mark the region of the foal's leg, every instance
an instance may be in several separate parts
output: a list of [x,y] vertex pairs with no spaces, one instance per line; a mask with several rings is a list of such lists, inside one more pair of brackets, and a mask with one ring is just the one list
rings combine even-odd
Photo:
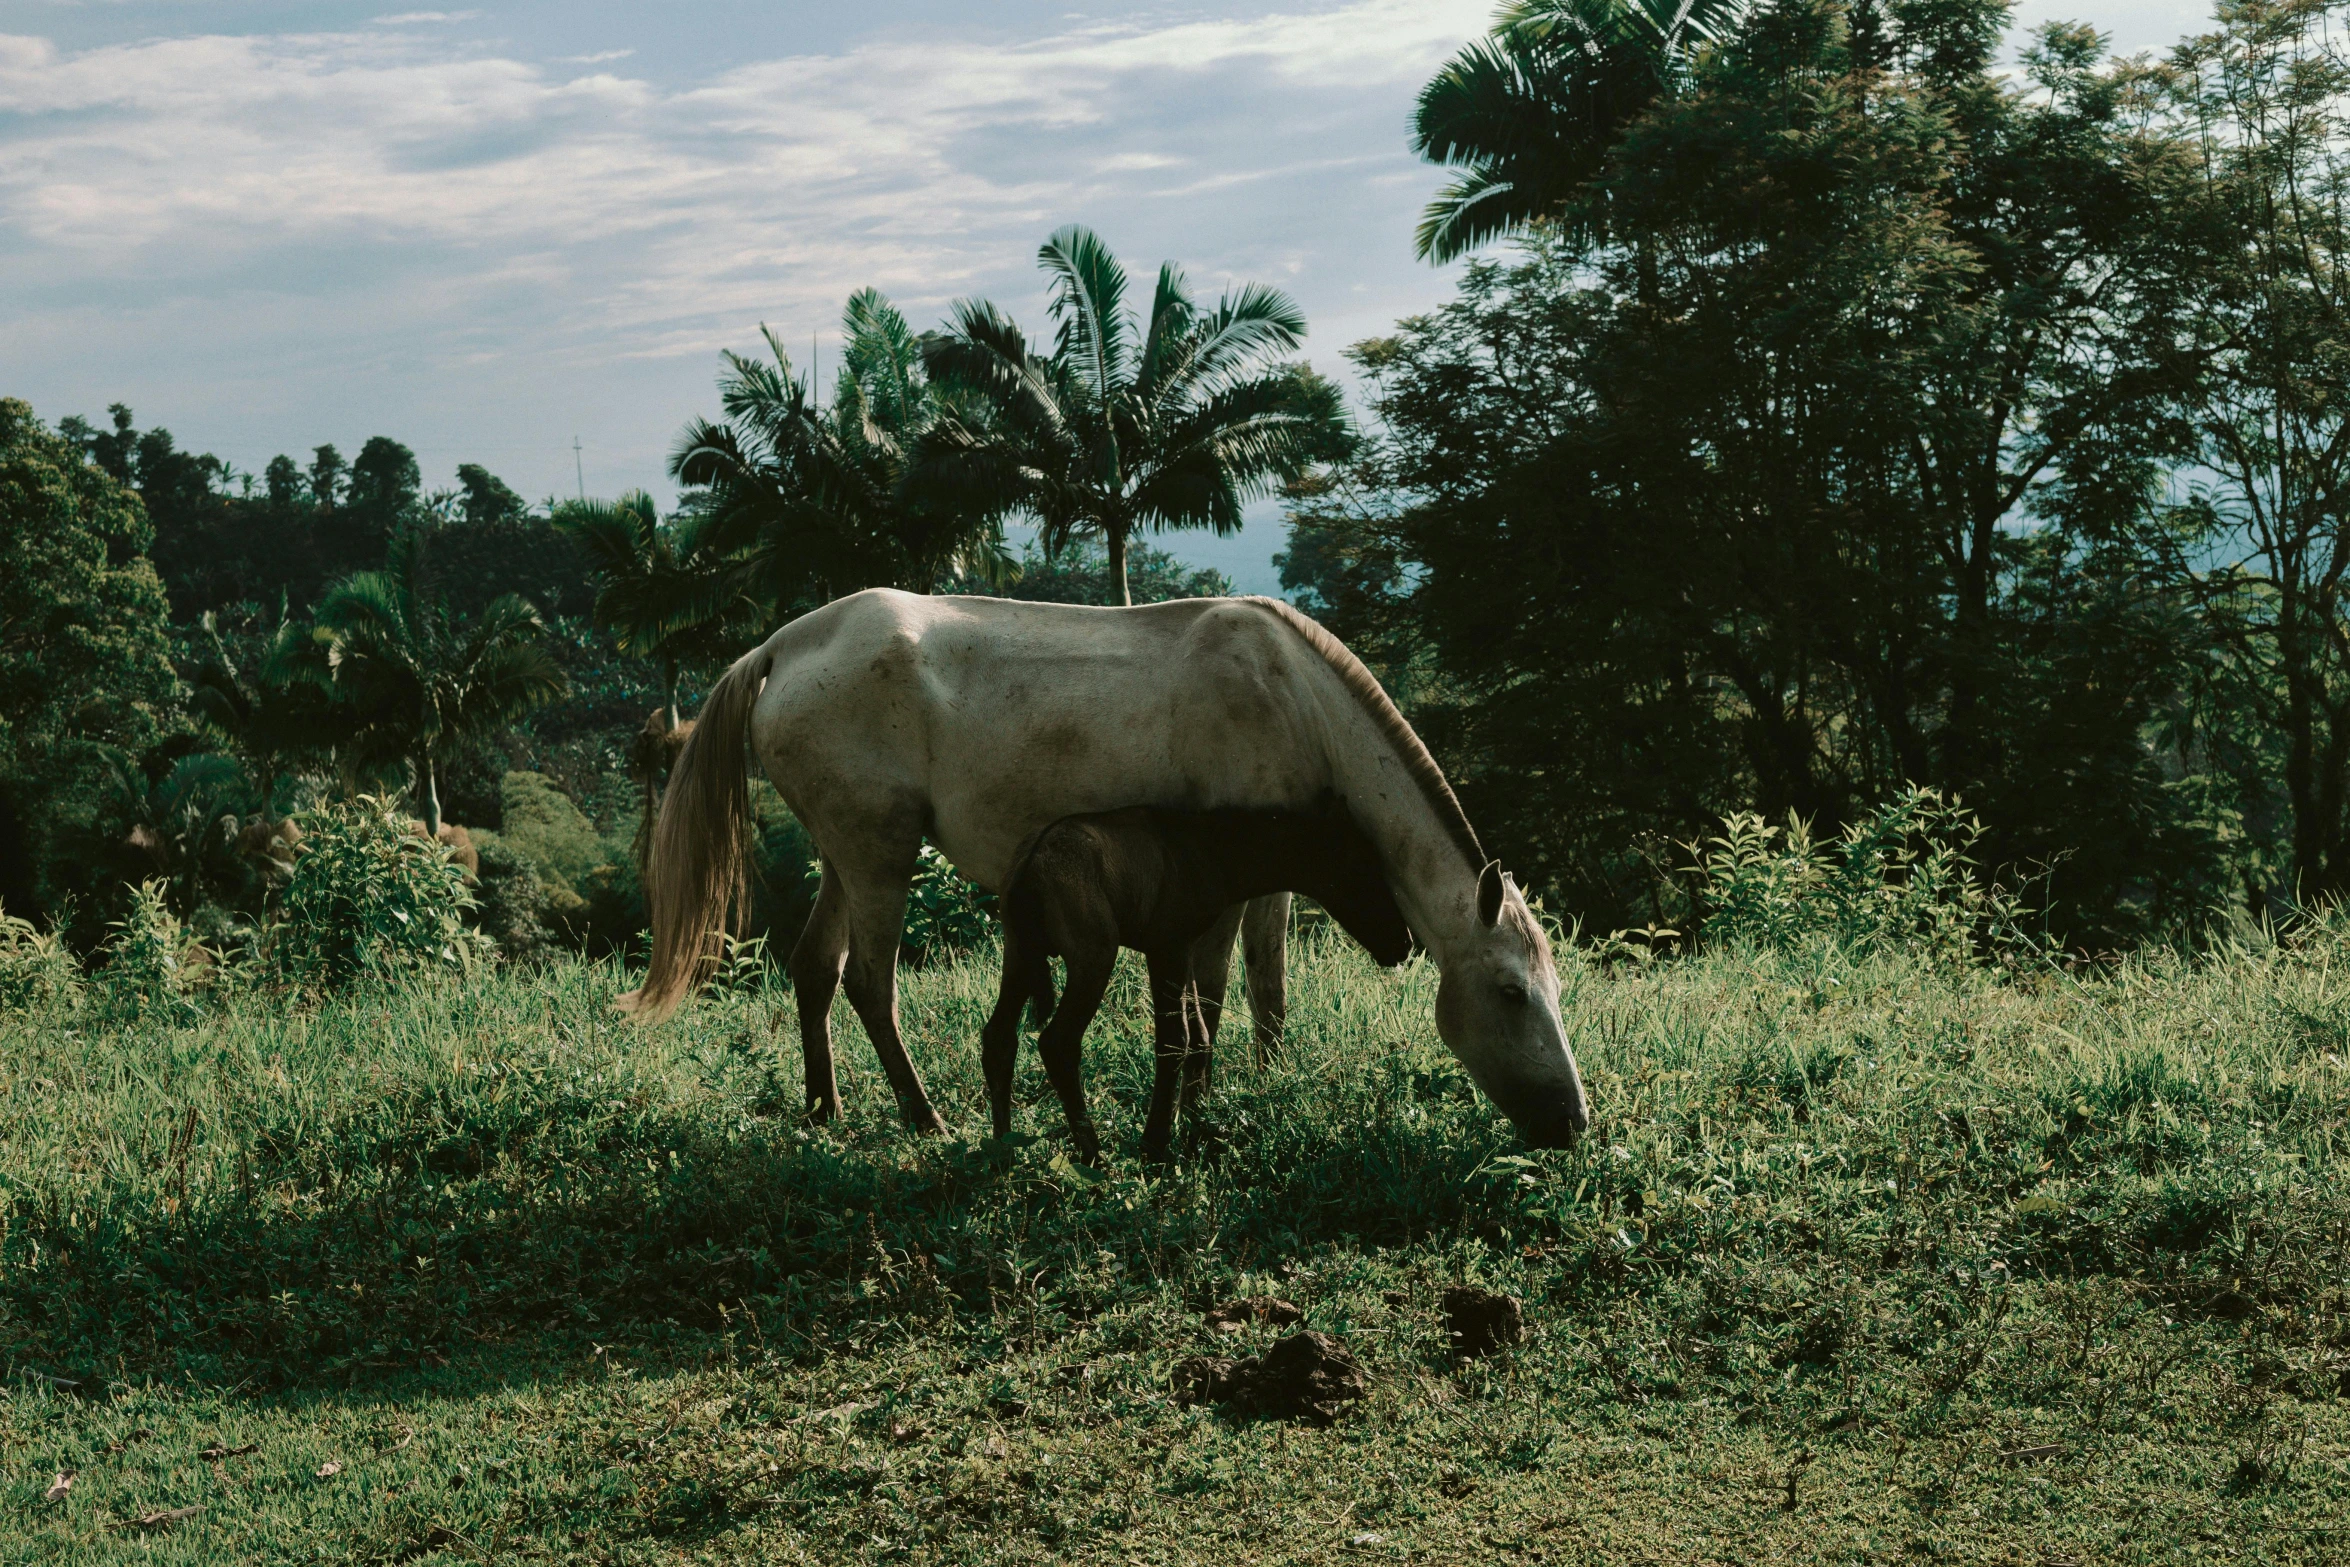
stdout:
[[896,974],[908,889],[921,841],[920,827],[911,819],[887,834],[878,834],[862,845],[854,863],[845,851],[831,862],[840,867],[846,897],[849,944],[844,986],[875,1048],[909,1126],[921,1133],[944,1133],[947,1125],[932,1106],[904,1044],[898,1021]]
[[1011,1133],[1011,1103],[1019,1037],[1020,1014],[1036,989],[1029,967],[1030,944],[1008,916],[1004,923],[1002,970],[998,1001],[982,1032],[982,1057],[996,1138],[1004,1138]]
[[1282,891],[1249,901],[1242,924],[1242,941],[1246,962],[1246,983],[1252,1014],[1256,1063],[1260,1066],[1267,1064],[1282,1042],[1286,1019],[1285,958],[1292,899],[1290,894]]
[[793,983],[803,1049],[806,1110],[814,1120],[831,1120],[841,1108],[829,1027],[830,1008],[841,978],[849,947],[844,895],[839,876],[828,860],[823,865],[818,896],[806,924],[789,957],[787,968]]
[[1115,968],[1118,948],[1115,943],[1065,952],[1066,981],[1060,1001],[1039,1036],[1038,1050],[1048,1076],[1061,1100],[1080,1160],[1088,1165],[1099,1163],[1099,1138],[1087,1107],[1081,1073],[1082,1039],[1099,1008]]
[[1154,1025],[1154,1086],[1141,1149],[1145,1162],[1162,1163],[1168,1156],[1180,1083],[1187,1070],[1192,1026],[1189,1018],[1191,979],[1183,951],[1172,954],[1147,953]]

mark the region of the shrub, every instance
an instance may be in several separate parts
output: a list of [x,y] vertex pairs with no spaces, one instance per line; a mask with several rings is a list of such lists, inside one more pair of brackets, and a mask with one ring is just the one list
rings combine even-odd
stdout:
[[78,985],[79,972],[73,958],[56,935],[40,931],[29,921],[0,911],[0,1012],[35,1010],[72,995]]
[[501,781],[502,824],[498,834],[506,844],[530,860],[558,908],[567,911],[566,898],[585,898],[592,874],[615,858],[591,821],[544,773],[510,770]]
[[184,928],[168,905],[166,881],[152,878],[133,889],[127,916],[112,925],[114,933],[105,946],[106,962],[100,974],[100,989],[106,1010],[114,1016],[184,1022],[195,1014],[200,975],[215,966],[215,957]]
[[1784,948],[1818,938],[1855,952],[1890,947],[1917,947],[1938,960],[1967,961],[1986,955],[2017,955],[2040,944],[2024,930],[2025,909],[2004,887],[1981,880],[1971,856],[1985,829],[1969,810],[1933,789],[1913,786],[1872,814],[1850,825],[1835,843],[1814,843],[1807,823],[1791,816],[1786,828],[1769,827],[1758,814],[1736,813],[1700,851],[1694,871],[1704,917],[1700,932],[1710,942]]
[[535,867],[527,857],[495,835],[485,831],[474,835],[479,866],[474,923],[508,961],[527,961],[543,955],[550,937],[546,919],[548,895]]
[[278,967],[291,978],[335,987],[363,977],[427,968],[465,969],[488,949],[487,939],[466,928],[462,915],[475,905],[460,870],[443,846],[428,839],[388,798],[363,796],[354,801],[330,803],[309,814],[293,872],[281,896],[269,950]]

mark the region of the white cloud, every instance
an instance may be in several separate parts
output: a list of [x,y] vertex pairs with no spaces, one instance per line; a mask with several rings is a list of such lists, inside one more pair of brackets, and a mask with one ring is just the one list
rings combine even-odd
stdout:
[[468,10],[455,12],[433,11],[412,12],[379,16],[370,19],[373,26],[405,26],[431,24],[451,24],[476,19],[482,14],[478,11]]
[[[625,49],[541,65],[404,25],[466,13],[403,13],[359,32],[153,39],[66,53],[37,38],[0,38],[0,232],[0,362],[38,366],[72,412],[151,385],[204,404],[213,427],[182,411],[168,422],[247,465],[323,433],[260,434],[335,408],[413,441],[552,442],[544,409],[593,402],[642,483],[676,425],[708,402],[709,352],[776,320],[801,344],[855,286],[878,284],[922,319],[963,293],[991,292],[1033,318],[1036,243],[1060,222],[1091,221],[1140,269],[1174,255],[1209,289],[1242,277],[1285,282],[1307,304],[1320,354],[1435,295],[1439,280],[1408,258],[1410,217],[1438,176],[1416,168],[1402,144],[1411,96],[1436,63],[1489,21],[1490,0],[1355,0],[1325,10],[1157,26],[1074,23],[1049,38],[979,40],[902,32],[846,53],[757,59],[685,88],[608,70]],[[1351,318],[1330,324],[1316,314],[1325,298]]]
[[632,57],[637,52],[633,49],[614,49],[589,54],[559,57],[558,63],[575,64],[599,64]]

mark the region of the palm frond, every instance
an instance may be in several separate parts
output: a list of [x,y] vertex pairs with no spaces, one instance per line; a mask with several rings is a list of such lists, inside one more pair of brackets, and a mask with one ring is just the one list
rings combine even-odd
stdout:
[[1697,51],[1728,36],[1749,10],[1749,0],[1521,0],[1505,8],[1488,36],[1464,48],[1423,88],[1415,108],[1411,144],[1424,158],[1463,171],[1426,209],[1414,239],[1422,259],[1441,262],[1564,208],[1597,174],[1626,125],[1684,81]]
[[1051,311],[1057,327],[1056,356],[1079,366],[1096,398],[1105,402],[1127,380],[1133,328],[1125,307],[1126,273],[1097,234],[1089,229],[1073,224],[1056,231],[1039,250],[1039,262],[1051,278]]

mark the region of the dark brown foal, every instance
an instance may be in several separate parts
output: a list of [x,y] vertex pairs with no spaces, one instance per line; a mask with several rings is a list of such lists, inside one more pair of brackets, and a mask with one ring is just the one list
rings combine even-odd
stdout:
[[[983,1032],[983,1061],[997,1136],[1008,1136],[1020,1007],[1033,1002],[1040,1027],[1038,1049],[1084,1161],[1097,1160],[1100,1141],[1087,1111],[1080,1070],[1083,1035],[1101,1004],[1121,946],[1139,950],[1147,959],[1155,1025],[1156,1074],[1141,1150],[1153,1162],[1167,1157],[1178,1097],[1188,1114],[1207,1084],[1210,1036],[1193,984],[1193,945],[1238,903],[1282,890],[1312,897],[1383,965],[1408,957],[1412,938],[1372,845],[1339,801],[1300,811],[1184,811],[1142,808],[1064,818],[1041,832],[1018,861],[1003,898],[1004,960],[999,1001]],[[1048,958],[1057,954],[1067,962],[1066,989],[1055,1009]]]

